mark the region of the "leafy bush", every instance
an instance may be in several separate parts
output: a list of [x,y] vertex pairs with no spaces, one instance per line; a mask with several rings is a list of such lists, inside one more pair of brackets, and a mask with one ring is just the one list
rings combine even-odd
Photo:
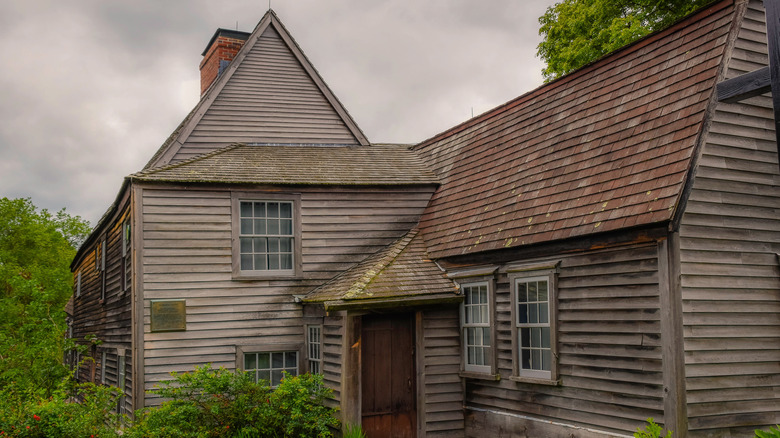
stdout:
[[760,438],[780,438],[780,425],[774,427],[770,427],[769,431],[755,430],[755,437]]
[[136,423],[124,434],[131,438],[171,438],[186,437],[201,438],[231,436],[250,437],[292,437],[305,436],[330,437],[331,433],[327,426],[337,426],[333,410],[323,406],[322,401],[332,393],[323,386],[321,376],[306,375],[297,377],[286,376],[277,389],[273,390],[265,382],[255,383],[250,375],[243,373],[234,373],[223,368],[213,369],[208,364],[189,373],[172,373],[173,380],[163,382],[152,392],[168,400],[158,406],[136,412]]
[[361,425],[357,424],[347,424],[342,435],[342,438],[367,438],[364,432],[362,429]]
[[65,380],[53,393],[49,398],[40,399],[26,398],[5,389],[0,391],[0,437],[29,438],[60,438],[83,437],[102,438],[117,437],[117,430],[123,418],[113,412],[119,394],[118,389],[86,383],[71,387],[72,381]]
[[[633,434],[634,438],[661,438],[662,427],[655,423],[652,417],[647,419],[647,424],[644,430],[637,428],[637,432]],[[664,438],[672,438],[672,431],[667,431],[667,434],[662,437]]]

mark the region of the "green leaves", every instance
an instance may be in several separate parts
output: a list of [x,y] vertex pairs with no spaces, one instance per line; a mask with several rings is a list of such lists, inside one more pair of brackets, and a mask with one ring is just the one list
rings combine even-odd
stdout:
[[537,55],[548,64],[543,71],[544,78],[549,81],[569,73],[606,55],[650,33],[667,27],[679,19],[713,1],[711,0],[564,0],[548,8],[544,15],[539,18],[540,28],[539,33],[544,38],[537,48]]
[[76,251],[74,244],[82,241],[89,231],[89,224],[78,217],[72,217],[63,210],[54,215],[45,210],[38,210],[29,199],[16,199],[0,198],[0,385],[22,392],[35,392],[42,397],[48,397],[61,378],[70,372],[62,363],[64,333],[66,329],[64,308],[72,293],[72,276],[69,266]]

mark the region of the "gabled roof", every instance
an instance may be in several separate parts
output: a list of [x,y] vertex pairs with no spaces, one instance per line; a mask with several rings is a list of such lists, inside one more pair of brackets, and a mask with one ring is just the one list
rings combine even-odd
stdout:
[[368,140],[287,31],[273,11],[269,10],[263,17],[227,69],[215,80],[194,109],[155,154],[144,169],[152,168],[183,160],[235,143],[274,143],[352,145],[368,145]]
[[329,310],[351,307],[381,307],[385,305],[401,306],[405,305],[418,305],[426,303],[459,302],[461,298],[457,287],[427,255],[424,240],[417,229],[413,229],[400,239],[366,259],[351,269],[312,291],[302,300],[306,303],[321,303]]
[[377,144],[369,146],[317,147],[308,146],[235,144],[194,158],[162,167],[143,171],[130,176],[131,180],[143,181],[267,184],[346,185],[395,185],[438,184],[438,179],[421,161],[419,157],[405,145]]
[[419,144],[415,148],[441,178],[441,184],[420,222],[431,256],[437,258],[559,240],[626,228],[672,221],[688,176],[723,60],[735,8],[731,0],[714,5],[578,71],[550,83]]

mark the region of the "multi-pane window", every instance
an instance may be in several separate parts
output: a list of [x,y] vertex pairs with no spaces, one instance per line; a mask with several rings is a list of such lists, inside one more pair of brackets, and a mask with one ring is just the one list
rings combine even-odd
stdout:
[[321,348],[322,344],[321,335],[322,330],[320,325],[309,325],[307,331],[307,343],[309,363],[309,372],[312,374],[322,373],[322,352]]
[[546,378],[550,378],[552,367],[552,352],[550,314],[550,282],[548,276],[516,280],[516,323],[518,344],[519,375],[524,376]]
[[122,291],[126,290],[130,287],[131,283],[132,270],[131,269],[131,228],[130,219],[128,218],[122,226],[122,252],[121,271]]
[[293,214],[293,203],[276,201],[241,201],[239,206],[240,216],[239,250],[241,271],[293,271],[293,249],[294,245]]
[[253,375],[255,381],[264,380],[269,382],[272,387],[278,386],[283,378],[283,372],[286,372],[293,376],[298,375],[298,352],[292,351],[284,351],[282,352],[270,352],[244,353],[244,371]]
[[463,286],[464,301],[462,307],[462,320],[464,355],[464,367],[466,371],[490,372],[491,366],[490,352],[491,348],[490,307],[489,302],[488,283],[475,284]]

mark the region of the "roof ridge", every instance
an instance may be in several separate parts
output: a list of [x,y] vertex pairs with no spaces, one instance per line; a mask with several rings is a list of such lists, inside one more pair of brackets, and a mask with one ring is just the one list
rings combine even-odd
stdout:
[[[661,38],[668,32],[672,32],[679,27],[685,27],[684,22],[701,20],[724,8],[729,4],[733,4],[735,0],[712,0],[711,2],[664,28],[651,33],[633,42],[614,50],[587,64],[565,75],[543,84],[519,96],[501,104],[434,135],[412,146],[413,149],[432,143],[459,133],[484,121],[490,119],[499,113],[504,112],[538,95],[542,95],[557,87],[562,86],[581,76],[586,71],[604,63],[608,63],[612,57],[626,54],[633,50],[639,50],[644,45]],[[705,13],[709,8],[719,7],[715,10]]]
[[222,148],[211,151],[174,163],[168,164],[164,166],[143,170],[130,175],[131,177],[136,176],[145,176],[180,167],[215,156],[246,145],[242,143],[234,143]]

